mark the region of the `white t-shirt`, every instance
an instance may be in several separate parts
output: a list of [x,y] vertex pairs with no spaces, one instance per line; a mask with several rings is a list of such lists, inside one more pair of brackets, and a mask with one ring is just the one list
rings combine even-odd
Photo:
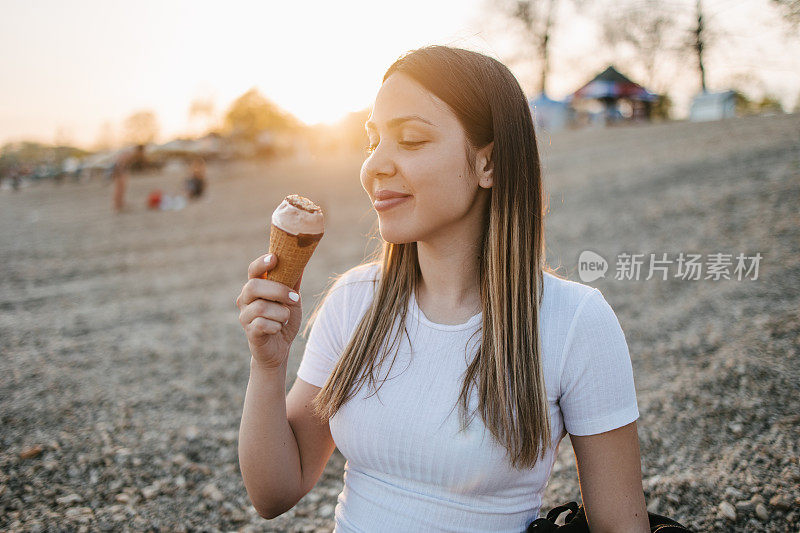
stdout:
[[[441,325],[428,320],[411,295],[407,325],[411,345],[403,332],[397,357],[392,366],[392,350],[377,375],[378,393],[368,383],[329,420],[332,438],[345,458],[344,485],[335,509],[335,533],[426,532],[521,532],[539,516],[541,497],[553,466],[559,442],[566,434],[587,435],[613,430],[639,418],[631,361],[625,337],[613,310],[598,289],[545,273],[540,322],[543,367],[551,420],[552,441],[546,455],[532,469],[512,469],[505,449],[494,440],[477,411],[477,394],[473,386],[468,413],[476,412],[467,430],[461,433],[457,402],[469,355],[471,361],[480,340],[481,312],[459,325]],[[369,263],[352,268],[336,282],[314,323],[296,376],[321,388],[371,301],[376,285],[371,281],[381,274],[379,263]]]

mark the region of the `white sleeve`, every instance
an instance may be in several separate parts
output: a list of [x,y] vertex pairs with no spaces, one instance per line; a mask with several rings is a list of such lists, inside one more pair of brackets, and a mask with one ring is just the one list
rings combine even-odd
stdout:
[[345,346],[347,307],[345,298],[348,284],[343,283],[345,276],[341,276],[333,285],[322,304],[312,325],[301,362],[297,372],[298,377],[311,384],[319,387],[323,386],[334,367]]
[[615,313],[598,289],[593,288],[579,303],[567,334],[562,356],[561,391],[559,402],[566,430],[569,434],[579,436],[601,433],[626,425],[639,417],[632,366],[626,339]]

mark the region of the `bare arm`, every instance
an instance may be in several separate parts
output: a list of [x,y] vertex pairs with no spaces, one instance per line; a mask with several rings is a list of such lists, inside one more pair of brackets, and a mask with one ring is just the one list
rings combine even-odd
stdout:
[[251,374],[246,395],[239,440],[239,456],[243,479],[250,499],[261,516],[271,519],[291,509],[316,483],[335,448],[328,422],[314,417],[309,404],[321,389],[298,378],[284,399],[286,367],[282,365],[279,371],[264,371],[251,361]]
[[614,430],[594,435],[581,436],[569,435],[576,456],[581,494],[590,528],[593,533],[615,532],[622,533],[650,533],[649,522],[641,479],[641,461],[636,421]]
[[245,398],[239,434],[238,452],[241,472],[247,492],[255,508],[262,517],[271,518],[280,514],[287,505],[291,508],[296,502],[295,497],[301,492],[302,480],[299,448],[286,414],[285,384],[286,368],[285,364],[273,369],[260,368],[251,358],[251,370]]
[[[286,396],[285,392],[286,370],[290,347],[299,329],[302,316],[302,307],[298,297],[293,299],[288,287],[273,280],[263,279],[264,272],[275,266],[275,257],[261,256],[249,265],[248,279],[235,303],[241,312],[239,318],[246,332],[251,353],[250,376],[245,398],[239,434],[238,450],[240,467],[245,487],[254,506],[261,516],[271,519],[291,509],[315,484],[335,448],[327,420],[320,420],[311,412],[310,403],[321,389],[298,378]],[[295,291],[299,290],[301,279],[294,286]]]

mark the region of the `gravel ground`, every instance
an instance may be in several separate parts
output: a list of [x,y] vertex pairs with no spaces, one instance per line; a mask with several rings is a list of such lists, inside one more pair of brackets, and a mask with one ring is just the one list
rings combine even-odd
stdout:
[[[165,530],[174,531],[332,531],[335,500],[342,487],[343,456],[336,450],[316,487],[289,512],[273,520],[264,520],[252,509],[238,471],[236,444],[250,358],[234,300],[246,278],[247,264],[266,249],[268,215],[284,195],[295,192],[317,199],[328,214],[327,233],[306,271],[301,292],[308,316],[329,277],[358,263],[376,242],[367,238],[376,220],[358,180],[359,158],[210,165],[208,198],[179,211],[154,212],[144,209],[146,192],[157,187],[177,193],[184,174],[134,175],[129,191],[130,211],[116,216],[111,212],[111,187],[101,179],[0,191],[0,398],[0,529],[15,531]],[[631,350],[640,412],[639,427],[645,493],[649,510],[670,516],[698,531],[800,531],[800,305],[800,116],[796,114],[695,124],[687,122],[568,132],[540,137],[551,209],[547,220],[548,262],[578,282],[577,259],[581,250],[591,249],[612,263],[606,278],[594,281],[617,312]],[[622,252],[647,254],[718,253],[762,255],[757,278],[681,280],[614,279],[615,257]],[[541,512],[568,500],[581,501],[569,438],[562,441]],[[291,354],[287,390],[293,381],[305,340],[298,338]]]

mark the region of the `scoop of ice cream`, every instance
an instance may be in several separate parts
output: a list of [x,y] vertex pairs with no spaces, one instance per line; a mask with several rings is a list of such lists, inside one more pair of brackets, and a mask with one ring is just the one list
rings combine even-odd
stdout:
[[294,194],[286,196],[279,206],[274,211],[271,218],[271,223],[288,233],[296,235],[305,234],[320,234],[324,233],[324,218],[322,209],[312,201],[299,195]]

